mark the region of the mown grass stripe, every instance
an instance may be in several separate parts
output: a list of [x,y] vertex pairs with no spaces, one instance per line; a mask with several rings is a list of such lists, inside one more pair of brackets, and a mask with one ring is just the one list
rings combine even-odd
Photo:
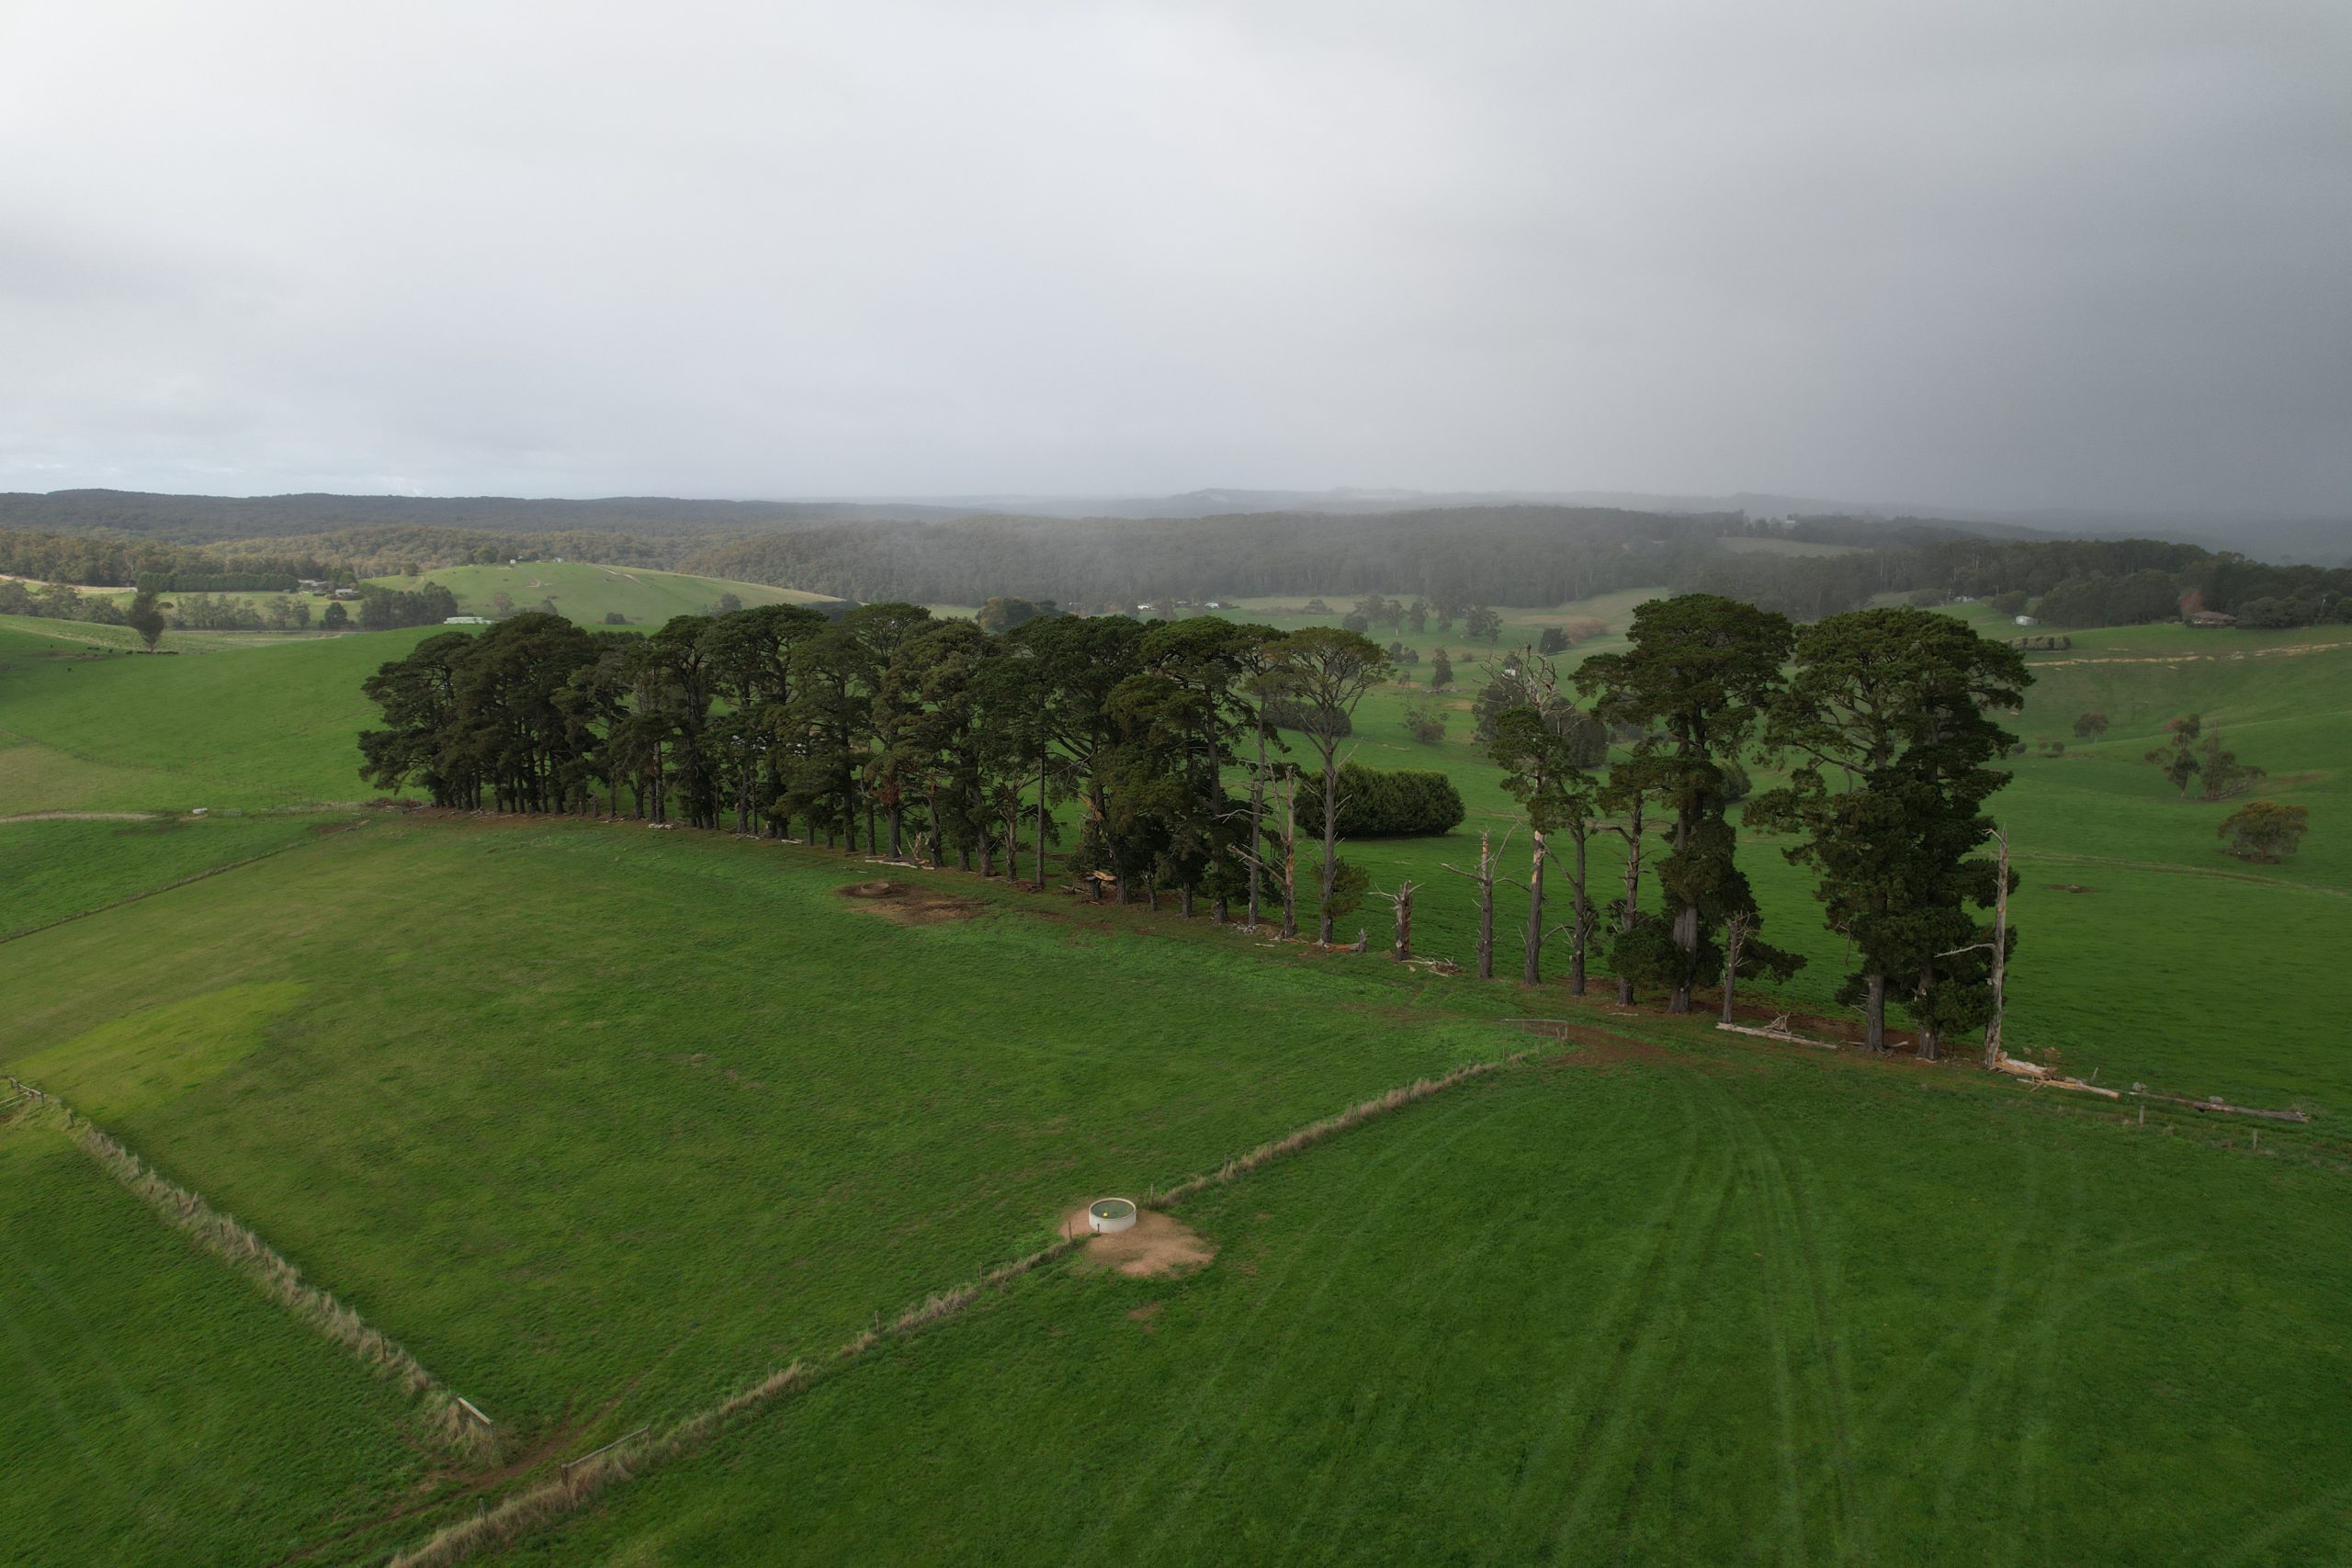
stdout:
[[[808,1390],[822,1377],[843,1371],[886,1341],[906,1337],[958,1314],[987,1294],[1080,1247],[1089,1237],[1069,1236],[988,1271],[976,1280],[933,1295],[851,1338],[820,1365],[798,1359],[641,1443],[617,1443],[560,1471],[557,1477],[471,1517],[455,1522],[391,1559],[388,1568],[446,1568],[548,1528],[606,1490],[701,1447],[734,1419]],[[1438,1077],[1417,1079],[1258,1146],[1216,1168],[1144,1200],[1150,1206],[1166,1208],[1304,1150],[1357,1126],[1522,1062],[1534,1053],[1523,1050],[1498,1059],[1464,1065]]]

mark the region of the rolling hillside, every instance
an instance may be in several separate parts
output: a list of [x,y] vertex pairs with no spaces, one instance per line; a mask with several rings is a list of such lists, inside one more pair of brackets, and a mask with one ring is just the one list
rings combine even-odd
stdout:
[[458,597],[462,614],[493,615],[496,595],[506,593],[515,609],[537,609],[550,601],[557,612],[582,625],[596,626],[616,613],[632,625],[657,626],[675,615],[706,614],[728,593],[745,605],[782,603],[820,604],[833,602],[822,595],[761,584],[645,570],[567,562],[526,561],[519,564],[440,568],[415,581],[395,578],[373,579],[388,587],[413,587],[420,580],[446,585]]
[[[2309,1110],[2311,1123],[2214,1120],[2177,1106],[2037,1093],[1974,1068],[1767,1044],[1652,1010],[1386,963],[1374,904],[1372,953],[1320,953],[1225,927],[772,841],[616,823],[311,808],[356,799],[361,678],[430,630],[123,654],[56,622],[0,623],[0,1067],[49,1091],[265,1240],[493,1421],[492,1452],[444,1455],[366,1368],[176,1235],[81,1153],[54,1107],[0,1091],[0,1380],[40,1393],[0,1415],[1,1562],[379,1563],[435,1538],[512,1563],[1565,1562],[2335,1562],[2352,1540],[2352,1346],[2340,1323],[2352,1266],[2332,1237],[2352,1196],[2352,1059],[2333,1025],[2352,998],[2352,646],[2318,634],[2100,633],[2041,656],[2001,815],[2019,855],[2010,1044],[2111,1084]],[[1397,639],[1457,656],[1454,691],[1383,690],[1357,713],[1359,760],[1447,772],[1472,814],[1451,836],[1349,844],[1379,889],[1418,881],[1416,950],[1466,960],[1475,909],[1457,866],[1515,813],[1469,731],[1477,659],[1455,632]],[[2193,708],[2313,820],[2301,858],[2257,868],[2218,854],[2215,806],[2180,800],[2139,755]],[[1160,1277],[1129,1278],[1055,1240],[1072,1206],[1200,1178],[1170,1215],[1215,1256]],[[1774,1004],[1828,1014],[1845,955],[1781,842],[1749,834],[1739,849],[1779,941],[1812,959]],[[1568,660],[1621,645],[1634,593],[1510,615],[1498,648],[1550,625],[1600,624]],[[1430,701],[1447,720],[1440,743],[1413,740],[1405,708]],[[1471,1064],[1496,1065],[1443,1090],[1384,1093]],[[1238,612],[1289,626],[1335,621],[1264,602]],[[1363,1124],[1284,1138],[1366,1100]],[[1507,957],[1524,903],[1498,902]]]

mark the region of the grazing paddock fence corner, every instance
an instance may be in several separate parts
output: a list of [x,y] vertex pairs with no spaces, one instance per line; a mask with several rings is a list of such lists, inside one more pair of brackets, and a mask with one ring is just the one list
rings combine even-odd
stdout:
[[[557,1476],[447,1526],[390,1559],[387,1568],[448,1568],[481,1553],[508,1546],[562,1520],[607,1489],[698,1449],[734,1419],[808,1390],[820,1378],[840,1372],[888,1340],[909,1336],[959,1314],[984,1296],[1083,1246],[1092,1235],[1072,1235],[988,1270],[975,1281],[933,1294],[890,1318],[881,1314],[818,1366],[797,1359],[653,1436],[648,1427],[561,1466]],[[1435,1078],[1419,1078],[1259,1147],[1144,1201],[1163,1208],[1386,1113],[1525,1061],[1535,1053],[1523,1050],[1498,1059],[1463,1065]]]
[[497,1431],[480,1409],[449,1390],[404,1348],[330,1292],[306,1280],[295,1266],[234,1217],[214,1209],[202,1196],[162,1176],[135,1153],[58,1097],[9,1078],[95,1164],[147,1204],[164,1223],[246,1277],[263,1294],[417,1402],[424,1433],[464,1459],[480,1460],[495,1455]]

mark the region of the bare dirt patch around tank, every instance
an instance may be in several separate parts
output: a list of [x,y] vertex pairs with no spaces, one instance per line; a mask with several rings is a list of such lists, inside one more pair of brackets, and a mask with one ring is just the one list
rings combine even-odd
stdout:
[[927,925],[971,919],[982,909],[980,903],[913,884],[879,879],[845,885],[835,891],[859,908],[903,925]]
[[[1133,1227],[1124,1232],[1091,1235],[1080,1249],[1076,1267],[1085,1271],[1110,1270],[1138,1278],[1171,1277],[1193,1271],[1214,1260],[1216,1249],[1194,1230],[1162,1211],[1143,1210]],[[1090,1235],[1089,1210],[1082,1206],[1065,1215],[1061,1229],[1065,1239]]]

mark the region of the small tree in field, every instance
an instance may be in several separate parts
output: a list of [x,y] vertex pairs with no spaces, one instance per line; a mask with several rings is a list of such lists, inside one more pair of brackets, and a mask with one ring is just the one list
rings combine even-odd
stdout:
[[2193,748],[2201,731],[2201,717],[2192,714],[2169,721],[2165,728],[2172,736],[2171,743],[2150,750],[2143,756],[2143,761],[2159,767],[2166,780],[2176,787],[2180,798],[2186,799],[2188,785],[2202,769]]
[[323,612],[320,625],[324,631],[338,631],[347,628],[350,621],[349,614],[344,603],[338,600],[330,602]]
[[2219,801],[2248,791],[2264,776],[2265,771],[2260,767],[2241,763],[2235,754],[2225,747],[2218,731],[2207,731],[2199,752],[2199,761],[2204,782],[2203,797],[2209,801]]
[[151,591],[141,591],[136,595],[125,617],[126,623],[141,637],[146,651],[154,651],[165,628],[165,619],[158,606],[156,594]]
[[1570,645],[1568,636],[1564,628],[1555,626],[1546,627],[1541,635],[1537,647],[1537,652],[1548,656],[1565,652]]
[[1453,683],[1453,674],[1452,664],[1446,650],[1441,647],[1433,653],[1428,682],[1430,689],[1435,690],[1443,688]]
[[2104,713],[2087,712],[2079,716],[2074,725],[2074,733],[2080,739],[2096,740],[2105,733],[2110,725]]
[[2293,857],[2308,829],[2306,807],[2282,805],[2267,800],[2255,800],[2220,822],[2217,832],[2224,840],[2223,852],[2245,860],[2275,863]]

